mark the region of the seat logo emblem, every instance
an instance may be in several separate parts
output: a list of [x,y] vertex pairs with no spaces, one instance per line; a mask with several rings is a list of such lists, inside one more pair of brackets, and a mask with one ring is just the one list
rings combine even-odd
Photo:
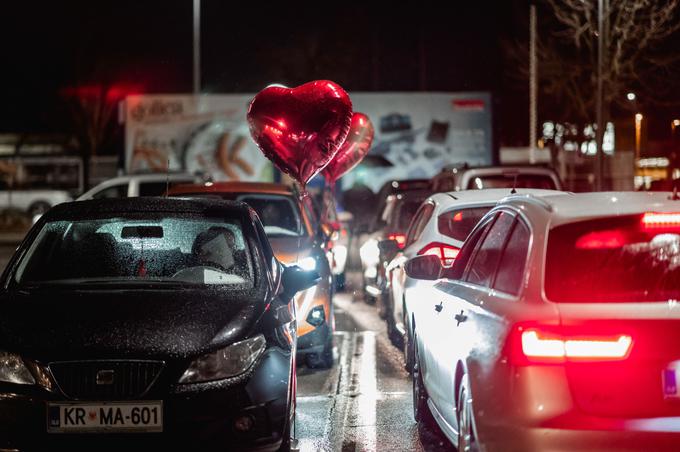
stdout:
[[114,370],[110,370],[99,370],[96,375],[96,385],[112,385],[114,382]]

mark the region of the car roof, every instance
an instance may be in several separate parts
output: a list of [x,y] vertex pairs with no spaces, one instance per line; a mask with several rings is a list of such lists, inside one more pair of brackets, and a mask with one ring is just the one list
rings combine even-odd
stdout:
[[[429,199],[439,205],[445,206],[463,204],[492,203],[494,204],[513,194],[509,188],[491,188],[487,189],[479,189],[455,191],[434,194]],[[567,193],[555,190],[538,189],[516,188],[516,194],[523,195],[529,195],[539,197],[552,196]]]
[[209,198],[199,198],[193,199],[157,197],[132,197],[130,198],[115,198],[79,201],[59,204],[52,208],[42,217],[47,221],[51,221],[68,218],[73,219],[81,219],[90,216],[94,217],[104,214],[171,212],[183,213],[204,214],[211,217],[217,213],[238,216],[246,216],[251,209],[246,203]]
[[423,201],[429,197],[432,193],[431,191],[427,190],[411,190],[402,192],[390,194],[386,199],[394,199],[402,201],[416,201],[421,200]]
[[[597,218],[640,214],[646,212],[680,212],[680,201],[671,200],[672,194],[668,192],[634,192],[598,192],[570,194],[569,196],[561,195],[547,196],[540,198],[540,203],[544,205],[544,210],[551,218],[551,222],[553,226],[561,224]],[[502,200],[500,204],[513,204],[527,202],[526,197],[511,196]]]
[[237,181],[233,182],[209,182],[202,184],[184,184],[176,185],[170,188],[168,194],[172,195],[196,193],[222,193],[226,192],[233,193],[245,192],[250,193],[275,194],[282,195],[292,195],[294,192],[292,187],[285,184],[253,182],[246,182]]
[[189,173],[185,173],[171,172],[169,173],[154,173],[132,174],[110,178],[103,182],[109,183],[126,182],[133,180],[144,181],[164,181],[167,179],[171,180],[182,179],[195,179],[199,176]]
[[529,173],[535,172],[536,173],[555,173],[555,171],[552,167],[541,165],[490,165],[470,166],[453,164],[444,166],[441,170],[442,173],[451,172],[456,172],[460,173],[465,172],[479,172],[482,174],[488,174],[493,173],[519,171]]

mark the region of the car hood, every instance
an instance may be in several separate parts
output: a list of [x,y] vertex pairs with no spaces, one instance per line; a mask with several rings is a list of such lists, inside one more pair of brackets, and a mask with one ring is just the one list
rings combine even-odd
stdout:
[[274,237],[269,239],[272,248],[278,260],[285,264],[294,264],[302,258],[310,255],[313,248],[313,239],[309,237]]
[[34,359],[46,361],[75,359],[144,358],[176,358],[196,356],[235,342],[250,333],[265,309],[266,292],[254,290],[239,293],[234,291],[180,289],[166,290],[57,290],[35,289],[29,292],[6,292],[0,296],[0,349],[15,352]]

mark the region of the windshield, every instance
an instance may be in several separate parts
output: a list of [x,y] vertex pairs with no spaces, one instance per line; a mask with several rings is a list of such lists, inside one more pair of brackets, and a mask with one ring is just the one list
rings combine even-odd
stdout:
[[460,241],[464,241],[475,226],[479,221],[491,208],[491,206],[485,207],[475,207],[471,208],[450,210],[441,214],[438,218],[438,228],[440,233]]
[[498,175],[491,175],[474,177],[469,180],[466,189],[508,188],[523,188],[546,189],[558,189],[552,177],[545,175],[534,175],[522,174],[515,176],[515,174],[500,174]]
[[299,206],[292,196],[271,194],[218,193],[192,193],[185,195],[174,195],[178,196],[203,197],[213,197],[218,196],[223,199],[240,201],[248,204],[255,210],[263,225],[266,234],[269,238],[286,237],[299,237],[307,235],[302,222]]
[[19,264],[15,277],[16,282],[22,285],[29,285],[45,283],[145,283],[149,282],[252,286],[253,278],[251,257],[239,221],[188,217],[169,217],[149,218],[114,217],[110,218],[54,221],[46,223],[33,242]]
[[680,298],[680,227],[646,226],[641,215],[619,218],[608,218],[575,223],[557,227],[550,232],[546,262],[545,290],[548,298],[556,302],[625,302],[664,301]]

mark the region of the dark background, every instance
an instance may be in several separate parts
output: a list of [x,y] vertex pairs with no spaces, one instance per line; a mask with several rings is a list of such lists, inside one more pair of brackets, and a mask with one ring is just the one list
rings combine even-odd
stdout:
[[[273,82],[294,86],[315,79],[333,79],[349,91],[451,91],[484,90],[494,94],[496,123],[503,145],[527,145],[528,96],[526,87],[511,80],[502,52],[503,43],[528,36],[528,3],[522,0],[433,3],[424,2],[361,6],[349,2],[302,4],[251,2],[246,10],[227,1],[202,0],[202,88],[206,93],[254,92]],[[0,132],[68,132],[73,127],[61,92],[68,87],[99,83],[127,84],[147,93],[191,92],[192,85],[192,1],[118,1],[7,2],[3,4],[3,24],[0,28]]]

